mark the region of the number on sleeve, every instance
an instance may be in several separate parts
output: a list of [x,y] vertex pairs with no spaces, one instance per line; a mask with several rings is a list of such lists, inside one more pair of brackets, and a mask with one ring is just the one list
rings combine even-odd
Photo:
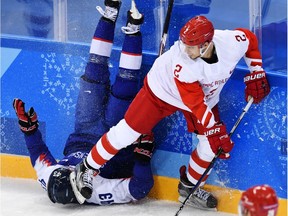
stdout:
[[235,37],[238,42],[244,41],[248,40],[247,39],[245,34],[241,35],[235,35]]

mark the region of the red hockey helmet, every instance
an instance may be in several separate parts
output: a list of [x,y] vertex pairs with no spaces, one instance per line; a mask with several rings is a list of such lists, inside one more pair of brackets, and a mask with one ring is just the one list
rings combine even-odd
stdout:
[[189,46],[193,46],[205,44],[203,43],[212,41],[214,33],[214,28],[212,23],[204,16],[196,16],[188,21],[182,28],[180,31],[180,40],[185,44]]
[[278,205],[278,199],[275,192],[270,186],[266,185],[261,185],[259,186],[255,186],[250,188],[244,192],[242,194],[239,206],[241,211],[239,215],[245,215],[244,212],[249,212],[251,216],[275,216],[277,215]]

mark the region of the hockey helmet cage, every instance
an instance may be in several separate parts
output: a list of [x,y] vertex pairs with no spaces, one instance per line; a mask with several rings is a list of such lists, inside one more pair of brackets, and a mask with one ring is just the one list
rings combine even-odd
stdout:
[[189,46],[193,46],[205,44],[203,43],[207,42],[211,42],[214,35],[214,28],[212,22],[211,22],[204,16],[196,16],[188,21],[182,28],[180,31],[180,40],[185,44]]
[[51,174],[48,181],[48,186],[47,188],[48,196],[53,203],[59,203],[64,204],[71,203],[76,201],[76,197],[75,196],[71,185],[69,176],[71,172],[71,170],[65,167],[61,167],[56,169],[55,169]]
[[278,205],[278,199],[274,189],[267,185],[261,185],[259,186],[255,186],[250,188],[244,192],[242,194],[241,199],[239,205],[239,215],[245,215],[245,213],[249,212],[251,216],[275,216],[277,215]]

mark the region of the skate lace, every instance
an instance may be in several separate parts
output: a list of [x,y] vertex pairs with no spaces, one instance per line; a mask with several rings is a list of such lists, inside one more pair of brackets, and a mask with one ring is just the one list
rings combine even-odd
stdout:
[[89,169],[85,170],[82,176],[82,181],[84,186],[91,188],[92,188],[93,176],[92,178],[93,172],[93,171]]
[[107,6],[105,8],[105,12],[100,6],[96,6],[96,8],[100,14],[104,17],[113,21],[115,21],[117,17],[118,13],[118,10],[115,8]]
[[207,200],[210,195],[210,193],[205,191],[206,190],[203,190],[199,188],[198,188],[194,194],[196,196],[202,200],[207,201]]
[[127,24],[129,25],[121,27],[122,32],[126,34],[134,34],[140,31],[140,25],[136,25],[129,23]]

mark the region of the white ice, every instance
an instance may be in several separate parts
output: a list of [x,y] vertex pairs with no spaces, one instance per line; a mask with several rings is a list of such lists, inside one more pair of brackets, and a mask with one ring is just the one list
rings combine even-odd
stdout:
[[[20,179],[1,177],[1,206],[0,215],[3,216],[74,216],[164,216],[175,215],[180,206],[180,204],[176,202],[155,200],[147,198],[137,203],[121,204],[108,206],[84,205],[79,205],[73,204],[65,205],[53,204],[49,199],[45,192],[35,180],[25,179]],[[188,206],[185,206],[178,216],[231,216],[234,214],[229,214],[217,212],[204,211],[195,209]]]

